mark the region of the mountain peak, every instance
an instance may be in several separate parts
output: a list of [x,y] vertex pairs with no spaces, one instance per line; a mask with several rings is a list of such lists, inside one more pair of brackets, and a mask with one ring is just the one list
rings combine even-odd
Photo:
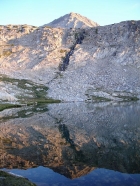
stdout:
[[72,12],[71,11],[68,15],[72,16],[70,17],[75,17],[79,15],[80,15],[80,14]]
[[70,13],[63,16],[57,19],[56,19],[48,24],[46,25],[53,27],[68,28],[66,29],[73,28],[86,28],[100,26],[95,22],[94,22],[86,17],[83,16],[77,13],[71,12]]
[[71,12],[68,14],[73,15],[77,14],[78,13]]

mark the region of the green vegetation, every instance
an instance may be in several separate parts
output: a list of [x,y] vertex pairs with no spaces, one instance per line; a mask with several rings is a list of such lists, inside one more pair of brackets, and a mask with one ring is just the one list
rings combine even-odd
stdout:
[[101,102],[103,102],[111,101],[111,99],[103,97],[97,96],[92,96],[94,95],[90,96],[91,97],[86,100],[90,101]]
[[50,26],[45,26],[45,28],[51,28],[52,30],[52,27]]
[[3,171],[0,171],[0,186],[37,186],[33,183],[32,183],[28,180],[24,178],[20,177],[14,176]]
[[122,101],[138,101],[139,99],[136,94],[133,94],[129,92],[123,91],[118,92],[120,91],[118,91],[113,92],[117,95],[115,97],[122,99]]
[[[106,102],[111,101],[111,99],[104,97],[96,95],[91,95],[88,93],[84,94],[87,96],[87,101],[101,102]],[[101,90],[99,89],[98,89],[99,92]],[[97,91],[97,89],[95,90]],[[88,91],[89,91],[89,90],[88,89]]]
[[63,56],[61,57],[62,61],[65,59],[65,56]]
[[[133,101],[137,101],[140,99],[136,96],[138,95],[133,95],[132,93],[123,91],[115,91],[112,93],[108,91],[103,90],[103,88],[97,88],[96,90],[88,89],[85,95],[87,96],[87,100],[86,101],[102,102],[105,101],[103,102],[107,101],[111,101],[116,98],[120,98],[119,102]],[[102,91],[108,94],[108,96],[110,95],[110,97],[107,98],[107,97],[99,96],[98,93],[98,91],[100,95],[100,91]],[[97,95],[91,95],[95,93],[96,91]],[[114,96],[113,94],[114,92]]]
[[62,78],[63,76],[64,75],[60,72],[56,72],[56,80],[58,78]]
[[3,51],[3,52],[0,56],[0,57],[4,57],[2,56],[7,57],[12,54],[12,51],[10,50],[6,50],[8,51]]
[[[36,84],[31,81],[24,79],[16,79],[10,78],[6,76],[1,75],[0,77],[0,81],[7,82],[5,83],[10,83],[17,86],[18,88],[23,89],[23,93],[18,96],[19,102],[22,104],[26,104],[27,106],[40,103],[60,103],[60,100],[55,100],[51,98],[47,97],[47,93],[48,87],[45,86],[41,84]],[[5,109],[8,108],[19,107],[20,105],[5,104],[1,104],[0,107],[0,111]]]
[[0,111],[11,108],[16,108],[21,107],[21,105],[15,104],[0,104]]
[[60,49],[60,53],[66,53],[67,51],[68,50],[62,49]]
[[0,76],[0,81],[11,83],[14,85],[16,84],[18,87],[18,88],[29,91],[27,93],[30,95],[26,97],[27,96],[22,95],[18,98],[29,98],[31,94],[33,98],[33,99],[46,98],[46,92],[48,89],[49,88],[43,85],[36,84],[31,81],[24,79],[16,79],[10,78],[6,76]]
[[53,103],[58,103],[62,102],[59,100],[55,100],[50,98],[49,99],[45,98],[47,99],[43,98],[45,99],[31,99],[27,100],[27,106],[33,105],[36,104],[40,104]]
[[[47,104],[37,103],[39,104],[35,104],[30,106],[29,105],[21,108],[20,110],[15,113],[17,114],[8,115],[4,116],[1,118],[0,119],[0,120],[5,121],[10,119],[19,118],[27,118],[32,116],[37,113],[43,113],[48,111],[48,104],[46,103]],[[0,138],[0,140],[4,141],[3,140],[3,139]]]
[[124,101],[138,101],[139,100],[135,95],[134,97],[130,96],[123,96],[119,95],[116,97],[124,99],[122,100]]
[[75,39],[77,39],[79,34],[76,32],[75,35]]
[[8,138],[1,138],[0,136],[0,141],[1,139],[2,143],[7,144],[11,144],[13,142]]

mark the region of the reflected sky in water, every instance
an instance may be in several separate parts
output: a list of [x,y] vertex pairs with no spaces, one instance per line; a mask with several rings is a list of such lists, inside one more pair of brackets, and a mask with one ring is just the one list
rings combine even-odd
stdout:
[[61,185],[69,186],[82,185],[82,186],[86,185],[91,186],[99,186],[97,185],[104,186],[120,186],[118,185],[125,186],[134,186],[132,185],[139,186],[140,184],[140,175],[138,174],[131,174],[121,173],[116,171],[104,169],[102,168],[98,168],[86,175],[84,175],[79,178],[72,179],[72,180],[64,176],[59,174],[48,168],[42,167],[37,167],[39,168],[35,168],[26,170],[18,170],[14,169],[5,171],[9,171],[15,174],[19,174],[27,178],[38,185],[39,186],[46,186],[50,185],[63,186]]

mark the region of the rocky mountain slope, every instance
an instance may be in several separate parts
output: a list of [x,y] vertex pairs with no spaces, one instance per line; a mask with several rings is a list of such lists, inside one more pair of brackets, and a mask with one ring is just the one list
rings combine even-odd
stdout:
[[[73,13],[62,17],[51,23],[52,27],[45,25],[40,27],[36,27],[27,25],[14,25],[0,26],[0,73],[2,77],[7,74],[8,78],[17,79],[25,79],[42,85],[48,87],[46,95],[54,99],[59,99],[65,101],[89,101],[130,100],[136,100],[140,98],[140,21],[128,21],[106,26],[98,26],[98,24],[93,24],[84,17]],[[22,90],[17,95],[15,90],[19,89],[15,83],[11,82],[10,85],[6,82],[1,80],[0,85],[2,88],[0,92],[0,100],[16,101],[21,95]],[[69,28],[69,23],[73,23],[72,20],[81,28],[73,25],[74,28]],[[86,27],[79,24],[79,19]],[[52,28],[53,26],[58,27],[60,28]],[[64,27],[66,28],[61,28],[59,26]]]

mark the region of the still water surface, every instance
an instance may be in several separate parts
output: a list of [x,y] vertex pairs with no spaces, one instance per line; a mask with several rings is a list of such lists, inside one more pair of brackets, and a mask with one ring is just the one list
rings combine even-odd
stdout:
[[140,186],[140,102],[129,102],[127,103],[76,103],[67,103],[43,105],[38,105],[34,107],[29,107],[5,110],[0,113],[0,168],[25,177],[40,186],[49,186],[53,185],[57,186],[66,185],[112,186],[116,186],[120,185],[125,186]]

